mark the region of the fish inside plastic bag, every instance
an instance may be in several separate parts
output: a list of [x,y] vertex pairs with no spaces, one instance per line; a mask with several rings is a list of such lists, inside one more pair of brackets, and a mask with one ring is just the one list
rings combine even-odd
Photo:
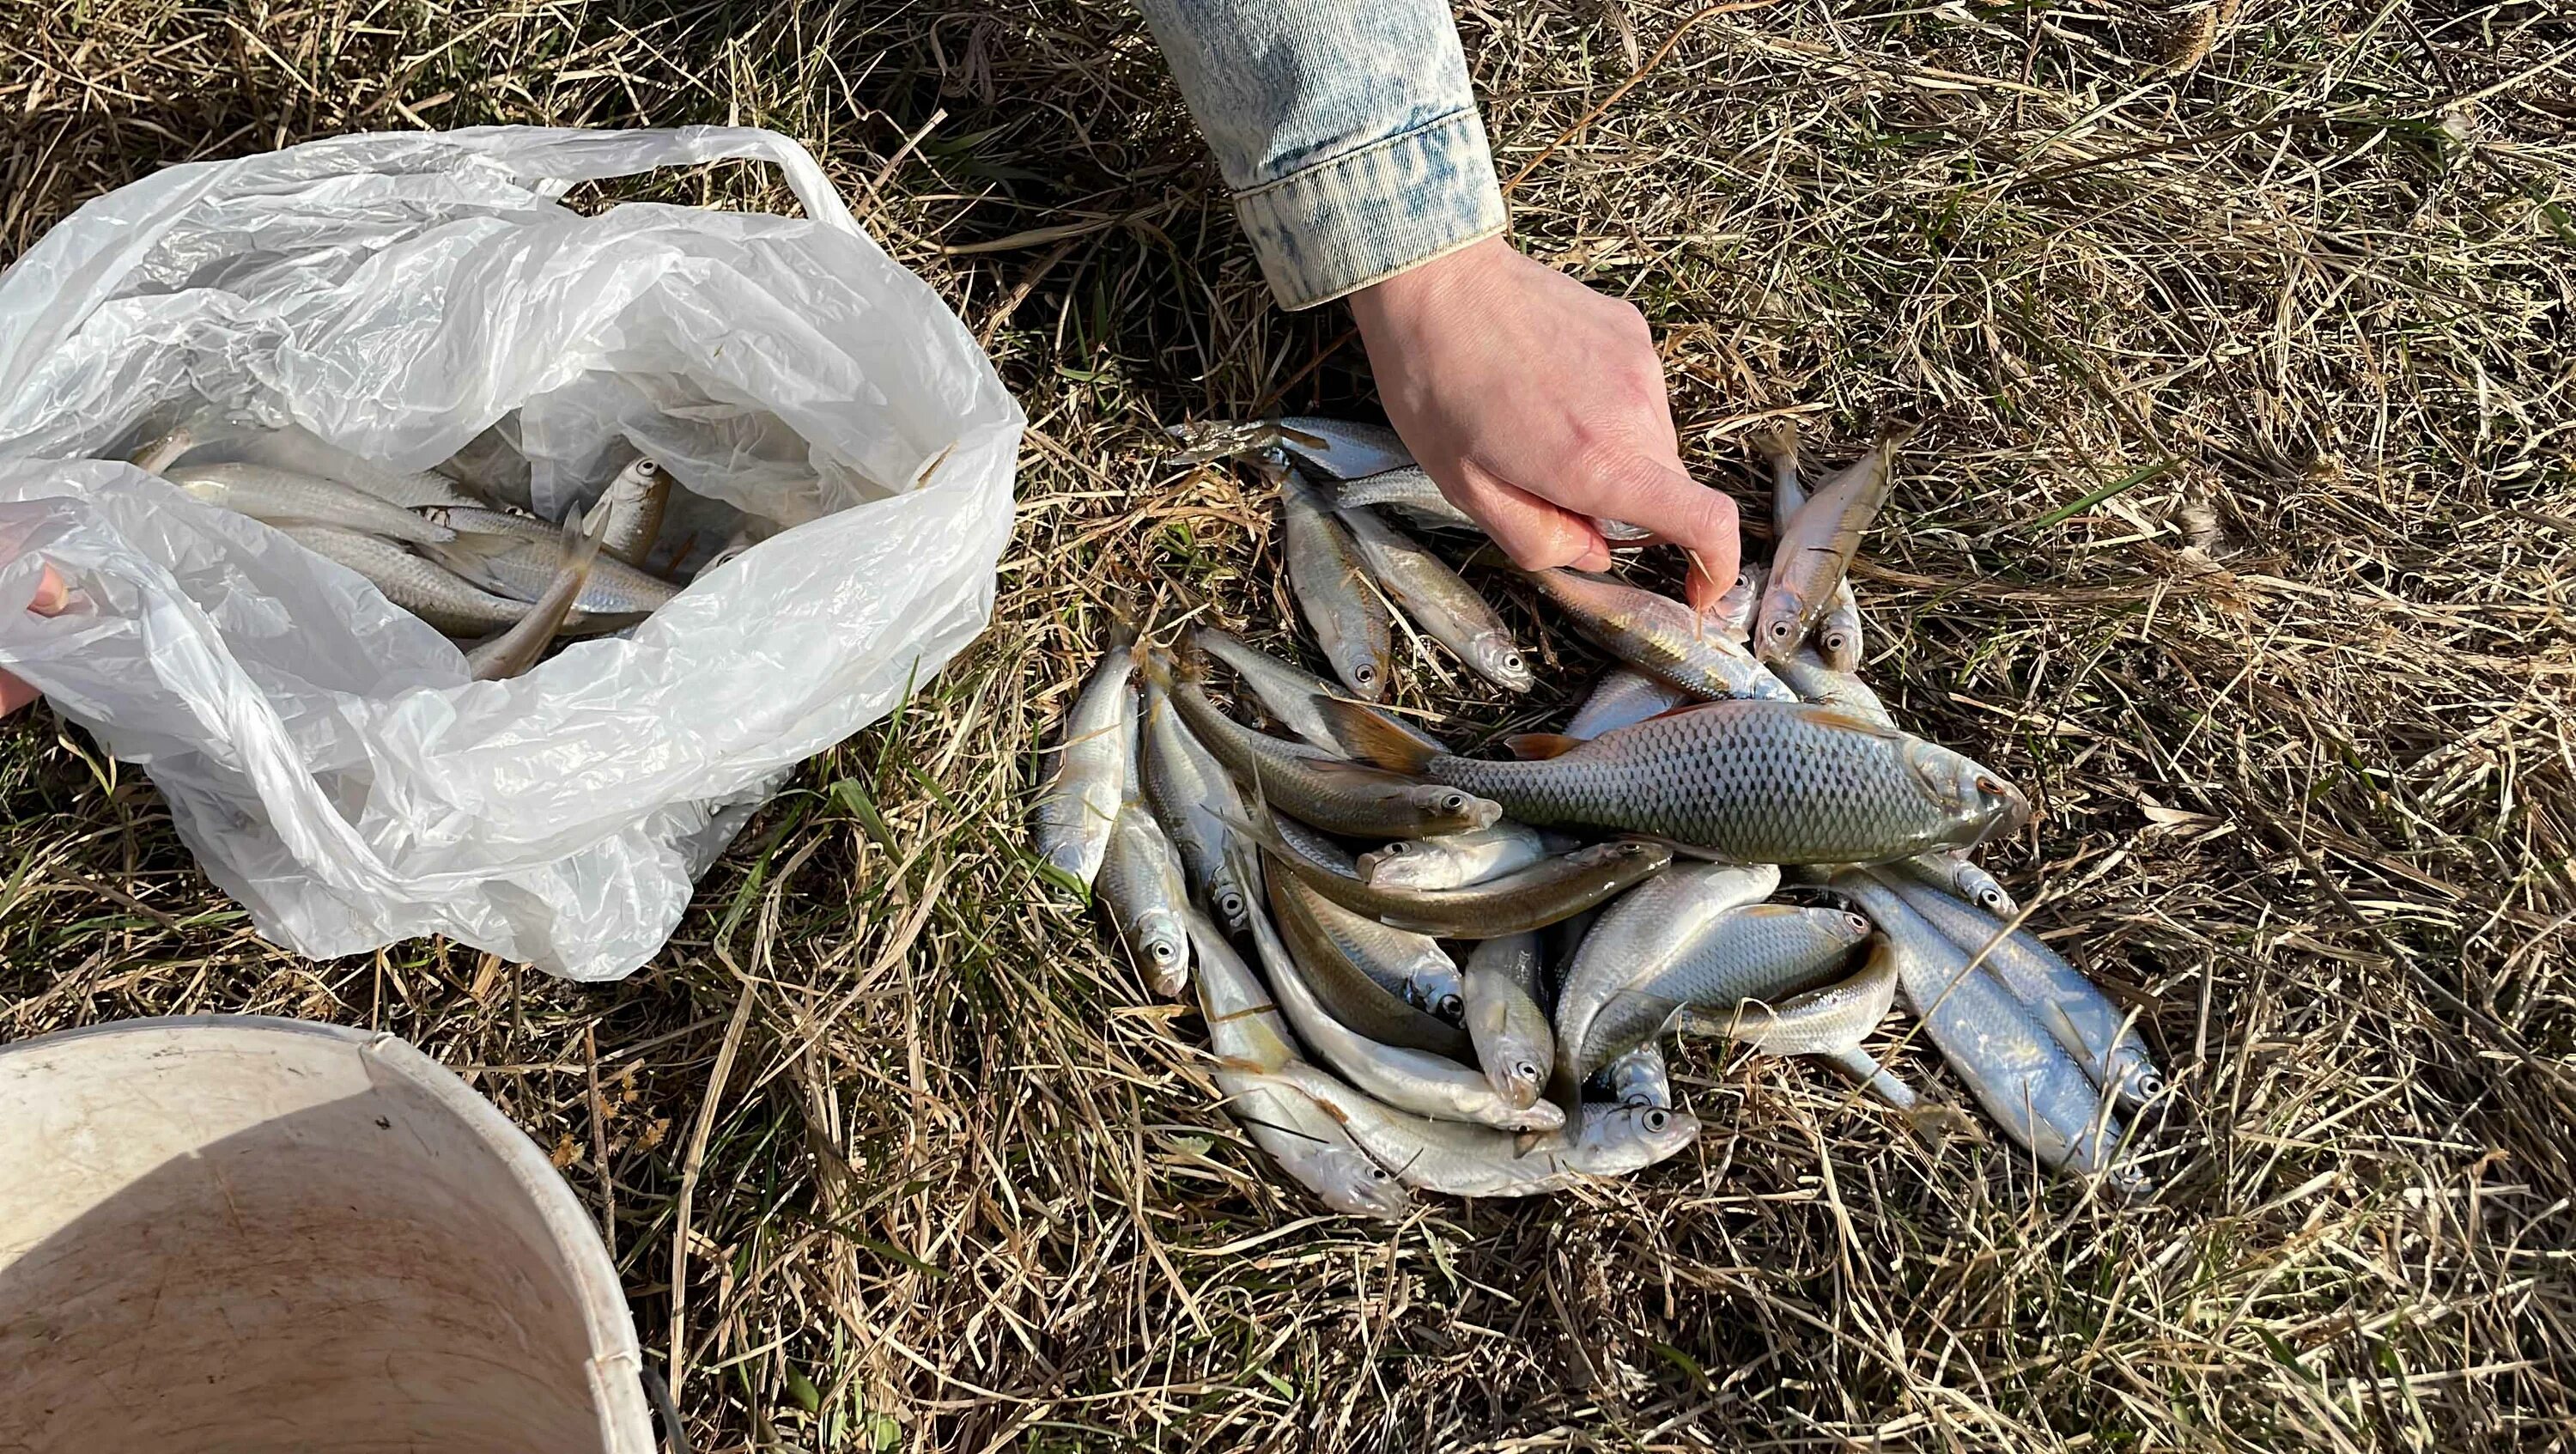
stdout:
[[[696,877],[793,765],[880,718],[983,629],[1009,524],[1021,412],[955,315],[864,235],[808,153],[778,134],[738,127],[632,132],[485,128],[339,138],[238,160],[174,167],[86,205],[0,276],[0,667],[30,681],[116,755],[146,767],[203,866],[273,940],[310,956],[346,955],[432,932],[576,979],[615,979],[647,963],[681,919]],[[518,479],[538,512],[559,519],[641,448],[679,483],[659,565],[685,575],[730,543],[736,548],[625,637],[578,640],[515,680],[473,683],[459,648],[348,570],[106,455],[183,417],[305,429],[333,445],[403,470],[483,465]],[[574,183],[733,158],[776,163],[803,206],[803,219],[634,203],[584,215],[559,201]],[[71,583],[71,608],[49,619],[25,611],[46,562]]]

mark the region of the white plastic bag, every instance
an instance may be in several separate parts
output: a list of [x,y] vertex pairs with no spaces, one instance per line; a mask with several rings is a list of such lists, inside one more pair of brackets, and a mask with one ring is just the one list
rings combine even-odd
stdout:
[[[119,757],[146,766],[206,870],[273,940],[312,956],[341,955],[433,932],[577,979],[617,978],[646,963],[678,923],[700,873],[748,811],[793,765],[882,717],[988,621],[1023,416],[959,320],[861,231],[808,154],[778,134],[735,127],[636,132],[483,128],[338,138],[235,161],[174,167],[87,205],[0,276],[0,667],[33,683]],[[591,461],[631,432],[692,492],[785,528],[699,579],[627,638],[578,641],[516,681],[471,683],[458,649],[361,580],[257,522],[197,503],[131,466],[87,458],[201,400],[240,420],[298,424],[339,446],[404,469],[432,467],[515,409],[542,506],[559,507]],[[728,158],[777,163],[808,214],[802,219],[630,203],[587,217],[557,202],[573,183]],[[72,583],[73,609],[49,619],[25,611],[47,561]]]

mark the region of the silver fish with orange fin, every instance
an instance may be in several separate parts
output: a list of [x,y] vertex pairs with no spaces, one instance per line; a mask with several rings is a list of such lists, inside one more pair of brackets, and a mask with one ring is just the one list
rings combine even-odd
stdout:
[[1940,848],[1972,846],[2027,820],[2028,800],[1998,775],[1948,748],[1829,709],[1764,700],[1695,704],[1585,742],[1552,734],[1515,738],[1512,746],[1534,760],[1507,762],[1430,753],[1358,714],[1335,714],[1333,726],[1358,756],[1394,771],[1454,786],[1497,804],[1512,818],[1542,826],[1583,825],[1650,836],[1718,860],[1741,863],[1806,864],[1880,863]]

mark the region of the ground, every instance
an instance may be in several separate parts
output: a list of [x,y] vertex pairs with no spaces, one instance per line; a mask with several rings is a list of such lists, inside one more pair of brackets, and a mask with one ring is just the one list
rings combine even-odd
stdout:
[[[2026,784],[2043,814],[1994,860],[2048,936],[2140,1008],[2180,1094],[2145,1132],[2159,1191],[2128,1206],[2038,1177],[2003,1144],[1930,1139],[1812,1070],[1691,1044],[1676,1061],[1701,1143],[1633,1182],[1524,1204],[1442,1204],[1395,1230],[1316,1215],[1212,1111],[1193,1018],[1158,1003],[1022,848],[1032,767],[1114,605],[1276,630],[1285,617],[1266,505],[1226,476],[1158,468],[1154,428],[1182,418],[1368,409],[1367,369],[1339,311],[1275,312],[1140,23],[1116,0],[957,4],[605,0],[239,4],[40,0],[0,12],[0,259],[89,199],[162,165],[340,132],[481,123],[770,125],[811,147],[872,229],[986,337],[1032,418],[994,627],[903,713],[807,766],[713,873],[670,948],[625,984],[575,988],[440,942],[314,965],[268,947],[190,865],[149,782],[42,707],[0,729],[0,1038],[140,1014],[251,1009],[392,1029],[458,1070],[549,1149],[610,1236],[648,1350],[668,1354],[700,1449],[1277,1448],[2564,1448],[2575,1437],[2576,1301],[2568,1282],[2576,1086],[2567,568],[2576,540],[2576,23],[2550,4],[1729,4],[1702,13],[1620,0],[1472,5],[1460,16],[1524,247],[1643,307],[1665,347],[1686,456],[1710,480],[1749,491],[1748,430],[1794,410],[1819,453],[1849,452],[1882,414],[1924,423],[1862,578],[1875,681],[1905,719]],[[1467,735],[1550,719],[1596,665],[1512,584],[1482,571],[1549,663],[1533,699],[1505,704],[1425,661],[1408,691]],[[786,206],[771,177],[730,166],[579,200]],[[1920,1082],[1956,1087],[1897,1022],[1888,1050]]]

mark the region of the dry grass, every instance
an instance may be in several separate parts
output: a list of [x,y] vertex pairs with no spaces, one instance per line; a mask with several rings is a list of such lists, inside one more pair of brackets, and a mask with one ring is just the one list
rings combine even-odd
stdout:
[[[1663,332],[1688,453],[1715,479],[1741,480],[1747,417],[1796,405],[1830,438],[1891,407],[1929,421],[1865,586],[1880,687],[1909,719],[2031,784],[2046,815],[1999,863],[2044,930],[2140,1004],[2183,1095],[2150,1134],[2163,1191],[2130,1208],[2037,1180],[2000,1145],[1926,1145],[1817,1074],[1693,1047],[1676,1065],[1709,1134],[1693,1154],[1598,1196],[1441,1207],[1394,1232],[1311,1216],[1209,1110],[1185,1018],[1152,1002],[1019,850],[1029,768],[1113,599],[1282,620],[1262,508],[1226,478],[1150,466],[1155,422],[1259,407],[1364,408],[1366,375],[1337,318],[1271,312],[1141,27],[1117,0],[967,6],[594,0],[189,6],[166,0],[54,0],[0,12],[1,256],[91,196],[165,163],[357,128],[498,121],[769,124],[811,144],[879,232],[991,338],[1034,420],[996,626],[902,716],[812,764],[708,880],[697,911],[657,965],[620,987],[575,990],[434,943],[318,966],[267,949],[191,867],[150,787],[42,709],[0,731],[0,1035],[160,1011],[263,1010],[392,1028],[466,1074],[544,1144],[607,1223],[648,1345],[677,1341],[704,1449],[1805,1447],[2563,1448],[2573,1441],[2576,1041],[2568,564],[2576,545],[2576,24],[2546,3],[1784,4],[1705,20],[1596,123],[1539,157],[1673,32],[1678,12],[1619,0],[1474,6],[1463,21],[1492,122],[1526,245],[1645,307]],[[776,206],[763,177],[731,169],[663,183],[650,196]]]

